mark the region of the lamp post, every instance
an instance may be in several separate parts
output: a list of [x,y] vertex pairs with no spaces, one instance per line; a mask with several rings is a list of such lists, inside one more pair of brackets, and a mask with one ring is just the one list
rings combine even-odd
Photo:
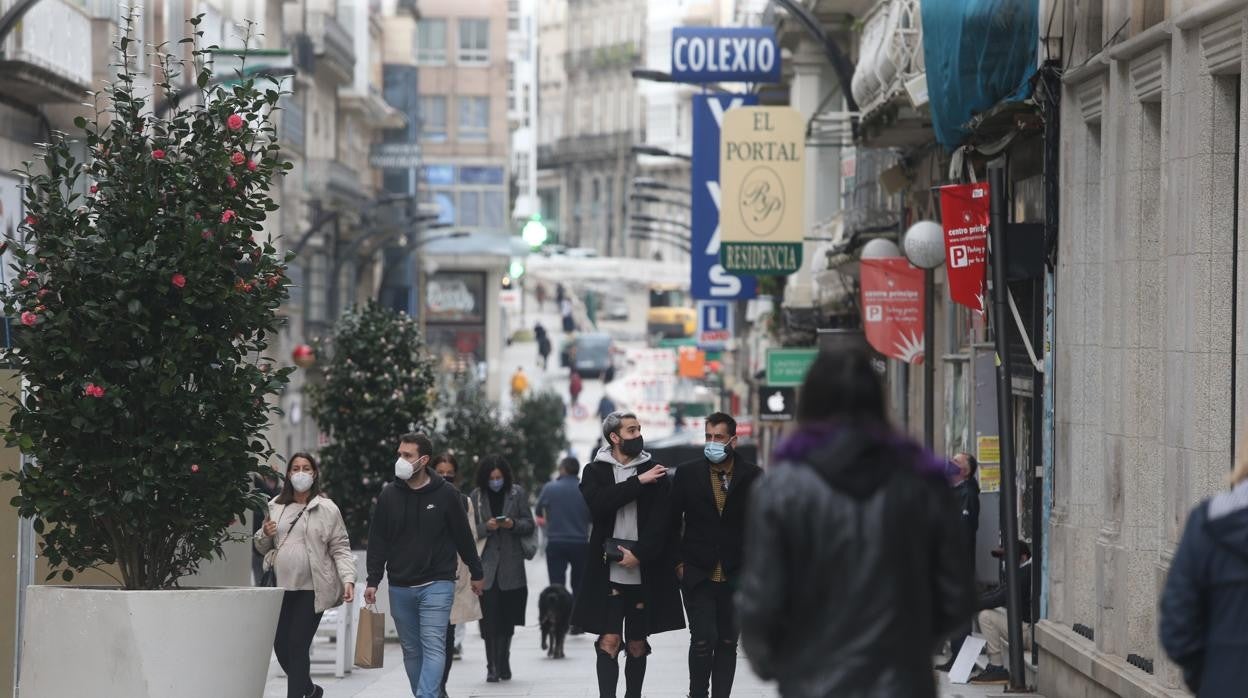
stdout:
[[926,220],[913,223],[904,235],[902,244],[907,259],[915,266],[924,270],[925,285],[924,306],[924,442],[929,451],[934,449],[935,438],[934,413],[935,335],[935,298],[934,271],[944,263],[945,257],[943,230],[940,224]]

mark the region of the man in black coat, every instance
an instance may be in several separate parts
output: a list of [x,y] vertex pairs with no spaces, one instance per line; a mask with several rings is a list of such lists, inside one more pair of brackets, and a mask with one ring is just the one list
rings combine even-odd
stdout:
[[645,450],[639,421],[633,413],[614,412],[604,420],[602,432],[606,443],[582,472],[581,491],[590,510],[592,529],[582,587],[577,591],[572,624],[600,636],[596,644],[597,668],[600,697],[615,698],[619,674],[618,653],[627,638],[627,657],[625,662],[626,698],[640,698],[650,649],[647,636],[685,627],[670,541],[671,484],[664,466],[653,462]]
[[[978,462],[974,456],[966,452],[959,452],[952,459],[951,464],[957,469],[956,474],[951,477],[951,483],[960,513],[960,518],[967,541],[968,559],[972,576],[974,576],[977,533],[980,510],[980,489],[977,477]],[[965,640],[973,630],[969,619],[950,639],[951,656],[945,663],[937,666],[937,670],[947,672],[951,669]]]
[[704,457],[679,467],[673,476],[672,529],[677,541],[676,573],[681,582],[691,635],[689,655],[690,697],[701,698],[713,698],[729,698],[735,675],[739,629],[733,599],[743,554],[746,510],[751,487],[762,474],[761,468],[736,456],[736,421],[727,413],[717,412],[706,417]]

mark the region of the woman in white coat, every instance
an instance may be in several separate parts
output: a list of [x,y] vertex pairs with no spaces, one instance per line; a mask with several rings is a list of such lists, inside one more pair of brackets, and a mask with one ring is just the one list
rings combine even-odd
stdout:
[[261,530],[254,535],[254,548],[264,556],[264,569],[275,573],[276,586],[285,590],[274,646],[275,655],[288,678],[287,698],[320,698],[325,692],[311,681],[309,650],[323,612],[354,599],[356,566],[341,513],[334,503],[320,494],[319,469],[312,455],[300,452],[291,457],[282,490],[269,504],[268,514]]

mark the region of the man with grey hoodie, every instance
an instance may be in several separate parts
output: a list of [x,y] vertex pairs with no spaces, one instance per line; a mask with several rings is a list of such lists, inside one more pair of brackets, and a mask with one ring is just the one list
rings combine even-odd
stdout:
[[626,698],[640,698],[650,648],[648,636],[685,627],[669,527],[672,490],[667,468],[654,462],[645,450],[639,421],[633,413],[613,412],[604,419],[602,431],[605,444],[582,472],[581,490],[591,513],[592,527],[583,584],[577,595],[571,623],[600,636],[596,644],[598,684],[601,698],[615,698],[619,675],[618,653],[627,646],[625,666]]

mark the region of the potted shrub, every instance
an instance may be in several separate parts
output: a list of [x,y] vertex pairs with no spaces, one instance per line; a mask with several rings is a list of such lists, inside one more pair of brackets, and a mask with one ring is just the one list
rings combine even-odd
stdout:
[[[17,276],[0,291],[9,317],[16,320],[8,360],[28,385],[23,395],[8,395],[13,413],[4,438],[34,459],[34,465],[6,476],[19,484],[13,505],[33,520],[43,555],[65,583],[86,568],[105,569],[120,587],[33,586],[27,593],[20,687],[23,696],[256,696],[262,694],[282,592],[259,588],[192,589],[179,583],[243,534],[231,532],[231,524],[263,503],[250,484],[272,452],[262,433],[290,369],[273,370],[261,357],[279,324],[278,307],[287,297],[285,266],[273,246],[254,237],[276,205],[266,192],[284,169],[269,116],[280,95],[248,78],[217,86],[194,35],[193,67],[201,98],[190,104],[173,99],[181,61],[161,51],[156,95],[140,95],[133,69],[136,45],[128,28],[117,44],[117,76],[105,92],[108,109],[75,121],[89,157],[80,163],[67,135],[55,133],[35,164],[27,163],[23,241],[11,242]],[[175,104],[168,113],[152,114],[150,98]]]

